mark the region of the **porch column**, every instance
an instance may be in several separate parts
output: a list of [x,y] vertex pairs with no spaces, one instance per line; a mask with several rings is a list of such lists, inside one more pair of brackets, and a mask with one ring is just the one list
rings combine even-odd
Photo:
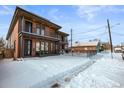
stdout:
[[20,38],[20,57],[24,57],[24,43],[22,35]]
[[36,40],[34,39],[32,39],[32,56],[35,56],[36,54],[36,46],[35,48]]

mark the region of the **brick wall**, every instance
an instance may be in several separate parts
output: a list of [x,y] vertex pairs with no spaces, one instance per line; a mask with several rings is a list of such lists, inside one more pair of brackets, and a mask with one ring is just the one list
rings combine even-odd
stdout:
[[[11,45],[13,50],[14,48],[14,57],[16,58],[19,56],[18,53],[19,55],[18,50],[18,42],[19,44],[18,39],[19,39],[18,36],[18,29],[19,25],[18,27],[19,21],[18,19],[17,21],[10,36],[11,40]],[[14,47],[14,41],[15,43],[15,50]]]

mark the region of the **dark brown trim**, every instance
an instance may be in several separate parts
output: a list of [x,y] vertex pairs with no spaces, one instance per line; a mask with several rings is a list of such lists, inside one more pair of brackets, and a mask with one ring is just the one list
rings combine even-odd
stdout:
[[20,32],[20,34],[26,35],[28,37],[40,38],[44,38],[45,40],[58,41],[59,41],[59,38],[52,37],[48,36],[44,36],[33,33],[25,32]]
[[6,40],[8,40],[9,36],[11,33],[12,29],[13,29],[16,22],[17,17],[16,19],[17,11],[17,7],[15,11],[11,22],[10,25],[6,38]]

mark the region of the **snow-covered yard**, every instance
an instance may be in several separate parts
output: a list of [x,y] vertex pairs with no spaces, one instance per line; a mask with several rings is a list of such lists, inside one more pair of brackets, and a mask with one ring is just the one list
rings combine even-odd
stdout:
[[[56,81],[60,79],[66,78],[70,75],[73,74],[78,73],[78,69],[82,68],[83,67],[84,69],[88,66],[92,64],[92,60],[91,62],[90,59],[79,57],[65,56],[59,55],[61,56],[53,56],[38,58],[26,58],[22,61],[14,61],[14,62],[11,60],[3,60],[3,62],[0,62],[0,87],[49,87],[53,84],[59,81]],[[13,62],[8,62],[11,61]]]
[[89,88],[93,87],[94,88],[99,87],[97,88],[102,88],[107,87],[105,88],[120,87],[124,87],[124,62],[121,58],[121,55],[119,54],[114,54],[113,59],[111,59],[110,54],[103,54],[103,58],[98,60],[91,66],[82,72],[80,73],[72,79],[71,80],[71,81],[64,85],[66,86],[63,87],[79,88],[85,87]]
[[111,59],[111,55],[108,53],[100,53],[102,54],[98,54],[95,56],[88,58],[76,55],[75,56],[67,55],[52,56],[39,58],[38,57],[32,58],[26,58],[22,61],[3,60],[0,63],[0,87],[62,87],[66,88],[75,87],[73,88],[82,87],[124,87],[124,62],[122,59],[120,54],[115,54],[113,55],[113,59]]

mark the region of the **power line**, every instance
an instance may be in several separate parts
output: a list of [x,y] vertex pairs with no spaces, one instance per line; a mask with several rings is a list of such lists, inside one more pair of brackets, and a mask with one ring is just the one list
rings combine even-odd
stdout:
[[83,33],[84,34],[85,33],[94,32],[100,29],[105,28],[107,27],[105,26],[101,26],[95,29],[92,29],[87,31],[76,33],[73,34],[79,34]]
[[[107,28],[109,26],[105,25],[103,26],[101,26],[97,28],[88,30],[86,31],[81,32],[77,33],[74,33],[74,35],[81,34],[81,33],[84,34],[92,32],[94,32],[100,29]],[[120,25],[120,23],[117,23],[113,25],[112,24],[111,28],[115,27],[116,25]]]
[[102,33],[100,33],[96,35],[84,38],[73,38],[76,39],[88,39],[93,38],[97,36],[101,36],[100,35],[102,36],[108,33],[104,32]]
[[124,36],[124,34],[116,32],[111,32],[114,34],[120,36]]
[[[84,38],[82,39],[83,38],[78,38],[80,39],[85,40],[96,39],[95,35],[94,37]],[[105,34],[103,35],[101,36],[103,36],[107,35]],[[76,39],[75,38],[75,40],[76,40]]]

